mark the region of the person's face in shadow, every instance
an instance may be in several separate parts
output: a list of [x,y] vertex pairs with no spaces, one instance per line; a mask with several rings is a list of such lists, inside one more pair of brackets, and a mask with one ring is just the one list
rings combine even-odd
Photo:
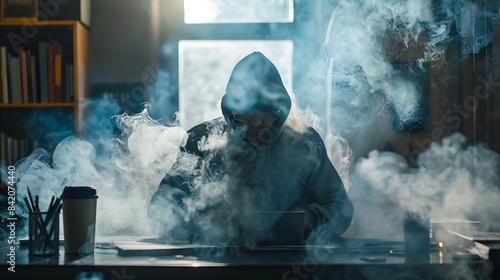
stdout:
[[245,140],[249,143],[256,146],[268,145],[273,141],[280,128],[276,126],[276,121],[279,117],[280,110],[254,110],[249,112],[232,112],[234,120],[237,126],[241,126],[245,128]]

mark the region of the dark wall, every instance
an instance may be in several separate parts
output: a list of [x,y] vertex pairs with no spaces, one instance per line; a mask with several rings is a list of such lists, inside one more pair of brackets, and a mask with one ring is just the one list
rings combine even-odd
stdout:
[[124,83],[139,82],[143,79],[141,77],[147,66],[151,64],[154,57],[154,50],[150,14],[152,1],[138,0],[92,0],[92,25],[90,33],[89,51],[90,69],[90,79],[91,85],[98,83]]

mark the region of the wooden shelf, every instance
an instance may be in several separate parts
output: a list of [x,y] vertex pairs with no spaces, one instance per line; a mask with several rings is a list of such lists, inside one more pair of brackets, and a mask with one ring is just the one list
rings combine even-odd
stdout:
[[72,25],[76,25],[76,24],[80,25],[82,24],[78,21],[66,20],[56,20],[44,21],[40,21],[29,19],[2,19],[4,20],[0,20],[0,26],[18,26],[29,25],[42,26],[40,27],[47,26],[59,26]]
[[[83,24],[76,20],[59,20],[39,21],[32,19],[5,19],[0,21],[0,45],[5,46],[10,53],[16,53],[17,48],[22,47],[26,50],[31,50],[33,54],[37,54],[39,42],[56,42],[62,46],[65,55],[63,59],[71,65],[73,70],[71,77],[73,96],[61,99],[65,102],[40,102],[22,103],[18,102],[0,103],[0,131],[15,141],[22,140],[38,140],[43,146],[45,141],[51,141],[50,134],[59,129],[57,125],[54,129],[45,129],[42,119],[40,128],[36,125],[29,128],[24,127],[26,121],[32,113],[46,115],[53,119],[50,123],[61,121],[64,125],[69,125],[70,130],[74,130],[74,134],[79,135],[85,134],[81,129],[83,120],[85,119],[84,102],[90,94],[88,67],[88,45],[89,31]],[[14,43],[5,35],[12,34],[21,39]],[[61,91],[64,92],[64,79]],[[31,100],[44,100],[39,98]],[[23,154],[19,157],[27,156]]]
[[76,106],[76,103],[73,102],[69,103],[65,102],[67,103],[18,103],[0,104],[0,108],[28,108],[52,108],[67,107],[71,108]]

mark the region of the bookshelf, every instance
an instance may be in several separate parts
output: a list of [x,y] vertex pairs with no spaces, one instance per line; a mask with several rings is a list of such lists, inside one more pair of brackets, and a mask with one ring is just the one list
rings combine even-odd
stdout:
[[69,20],[53,21],[36,21],[28,19],[0,21],[0,153],[0,159],[12,164],[29,154],[34,148],[41,147],[51,150],[59,141],[71,134],[82,135],[82,124],[85,115],[83,104],[89,95],[88,54],[88,30],[78,21]]

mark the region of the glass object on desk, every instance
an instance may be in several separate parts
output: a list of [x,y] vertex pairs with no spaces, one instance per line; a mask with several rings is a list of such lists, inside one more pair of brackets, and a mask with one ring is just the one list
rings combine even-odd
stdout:
[[60,212],[29,212],[29,256],[59,256],[59,216]]
[[429,219],[423,218],[414,213],[408,213],[406,218],[404,220],[404,247],[405,263],[430,263],[430,236]]

